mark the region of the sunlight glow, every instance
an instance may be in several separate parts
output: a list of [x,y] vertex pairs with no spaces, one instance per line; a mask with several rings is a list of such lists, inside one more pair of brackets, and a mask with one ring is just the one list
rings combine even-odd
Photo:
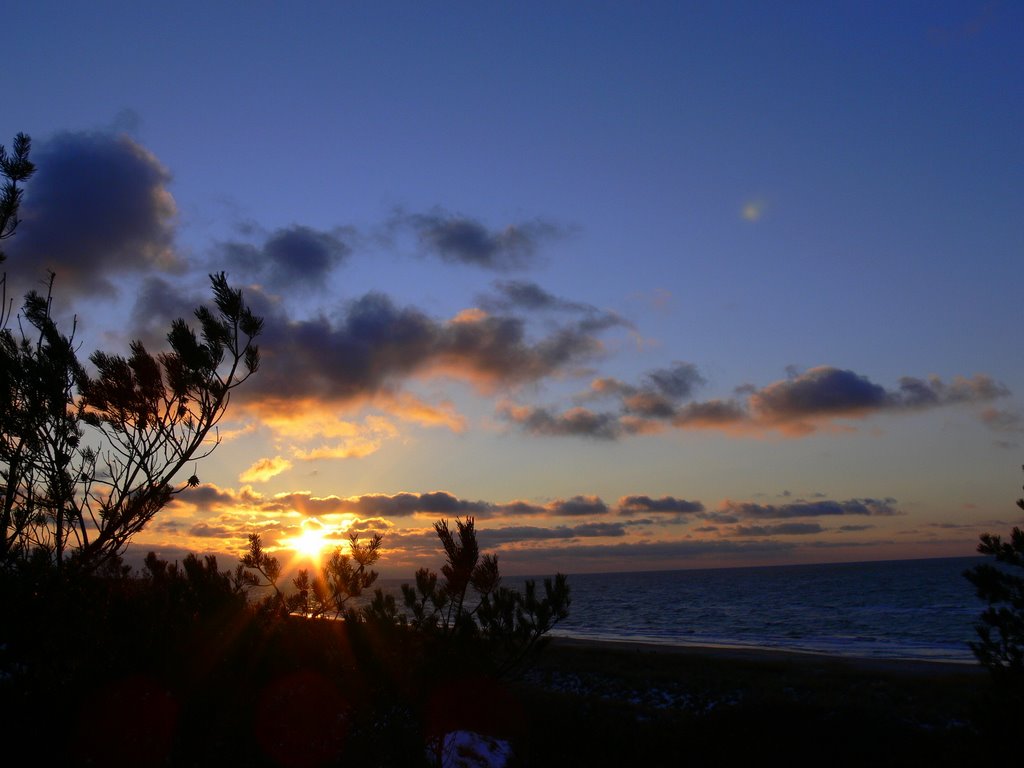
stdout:
[[330,544],[328,540],[329,531],[317,525],[304,526],[301,534],[285,542],[288,546],[296,552],[299,557],[307,558],[318,564],[322,553]]

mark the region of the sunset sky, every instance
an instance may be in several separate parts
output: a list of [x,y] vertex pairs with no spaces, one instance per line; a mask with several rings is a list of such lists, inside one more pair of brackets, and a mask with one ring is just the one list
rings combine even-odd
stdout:
[[31,134],[38,173],[28,185],[18,235],[5,243],[9,282],[18,296],[55,271],[56,310],[83,347],[124,353],[135,336],[157,350],[170,322],[210,296],[208,273],[223,270],[266,320],[262,369],[233,399],[216,453],[198,466],[202,487],[181,494],[135,542],[141,551],[221,553],[229,565],[254,530],[273,548],[307,530],[384,532],[384,573],[441,563],[430,525],[436,518],[475,515],[483,543],[510,573],[584,572],[970,555],[981,531],[1004,533],[1024,520],[1014,504],[1024,480],[1024,366],[1021,289],[1024,285],[1024,4],[1008,2],[574,3],[60,3],[39,1],[5,9],[5,88],[0,143]]

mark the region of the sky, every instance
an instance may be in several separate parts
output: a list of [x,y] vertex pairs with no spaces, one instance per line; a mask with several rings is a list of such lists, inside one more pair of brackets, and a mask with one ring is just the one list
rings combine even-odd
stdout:
[[202,485],[178,495],[133,542],[134,551],[217,553],[229,565],[254,531],[289,564],[296,537],[385,534],[381,572],[398,575],[442,564],[432,522],[474,515],[482,544],[509,574],[578,573],[970,555],[981,532],[1005,533],[1024,520],[1019,508],[1024,423],[1019,288],[1024,282],[1024,6],[1011,2],[573,3],[140,3],[39,1],[8,8],[1,143],[29,133],[38,170],[27,186],[19,233],[6,243],[9,296],[22,294],[55,272],[55,311],[83,349],[126,353],[133,337],[158,350],[171,321],[210,298],[209,273],[223,271],[264,319],[261,369],[232,399],[216,451],[197,466]]

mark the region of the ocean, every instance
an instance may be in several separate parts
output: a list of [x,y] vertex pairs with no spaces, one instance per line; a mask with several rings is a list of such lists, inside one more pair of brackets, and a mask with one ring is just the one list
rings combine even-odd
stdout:
[[[973,661],[968,641],[975,639],[974,626],[984,606],[962,573],[986,558],[970,557],[854,563],[577,575],[569,575],[572,602],[569,618],[559,624],[552,634],[582,638],[634,641],[666,644],[769,648],[857,657]],[[505,580],[511,586],[517,586],[515,578]]]

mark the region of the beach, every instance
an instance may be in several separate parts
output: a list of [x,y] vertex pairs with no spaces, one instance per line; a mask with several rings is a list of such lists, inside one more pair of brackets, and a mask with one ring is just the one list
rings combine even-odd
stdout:
[[794,764],[867,765],[971,765],[980,760],[979,743],[991,706],[988,673],[977,664],[832,656],[767,649],[706,647],[585,640],[555,637],[518,688],[527,716],[528,737],[517,740],[530,750],[524,761],[531,765],[736,765],[777,757]]

